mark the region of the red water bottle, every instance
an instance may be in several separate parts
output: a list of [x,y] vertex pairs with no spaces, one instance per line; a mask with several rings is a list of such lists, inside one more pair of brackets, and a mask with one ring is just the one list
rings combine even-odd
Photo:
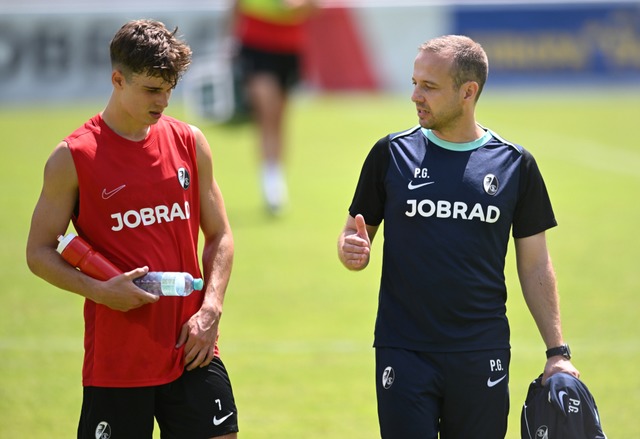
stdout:
[[93,249],[86,241],[72,233],[70,233],[65,236],[59,235],[58,238],[59,243],[57,249],[63,259],[89,276],[99,280],[107,280],[123,273],[116,266],[102,255]]

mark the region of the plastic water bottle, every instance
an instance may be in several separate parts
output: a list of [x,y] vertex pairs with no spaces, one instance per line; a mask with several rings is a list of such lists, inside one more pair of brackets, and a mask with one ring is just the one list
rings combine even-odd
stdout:
[[197,278],[195,280],[191,274],[183,272],[148,272],[147,274],[139,278],[134,279],[133,282],[140,288],[152,294],[160,296],[187,296],[195,290],[202,290],[204,284],[203,279]]
[[[87,275],[100,280],[107,280],[123,272],[101,254],[93,249],[86,241],[71,232],[65,236],[58,236],[59,243],[57,249],[63,259]],[[194,279],[191,274],[182,272],[148,272],[147,274],[133,281],[138,287],[150,293],[161,296],[187,296],[195,290],[202,290],[204,283],[202,279]]]

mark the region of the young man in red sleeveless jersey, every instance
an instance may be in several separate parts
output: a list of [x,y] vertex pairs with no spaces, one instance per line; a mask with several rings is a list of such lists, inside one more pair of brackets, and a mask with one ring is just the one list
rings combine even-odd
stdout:
[[[49,283],[84,297],[85,349],[83,368],[83,402],[77,438],[152,438],[155,417],[164,438],[237,438],[237,412],[229,378],[217,350],[218,327],[235,248],[222,197],[213,175],[211,150],[201,130],[163,114],[175,86],[191,62],[191,49],[161,23],[149,19],[126,22],[110,42],[113,92],[103,112],[96,115],[57,145],[45,166],[43,188],[33,214],[27,246],[27,260],[31,270]],[[74,269],[56,253],[57,236],[65,233],[71,220],[77,233],[125,273],[106,281],[95,280]],[[136,287],[132,280],[150,271],[183,271],[205,279],[205,289],[185,297],[157,297]],[[205,239],[201,262],[198,256],[198,238],[201,230]]]

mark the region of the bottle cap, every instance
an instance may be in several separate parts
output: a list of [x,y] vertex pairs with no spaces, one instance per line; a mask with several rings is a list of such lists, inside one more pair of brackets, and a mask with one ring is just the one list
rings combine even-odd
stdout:
[[70,233],[65,236],[59,235],[57,239],[59,243],[57,247],[57,251],[58,253],[62,253],[66,248],[71,241],[76,237],[76,235],[72,233]]
[[199,291],[203,289],[204,283],[203,279],[198,278],[193,280],[193,289]]

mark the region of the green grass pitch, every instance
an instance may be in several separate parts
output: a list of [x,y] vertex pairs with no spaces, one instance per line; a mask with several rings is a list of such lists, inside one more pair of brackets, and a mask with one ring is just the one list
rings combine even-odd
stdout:
[[[363,159],[378,137],[414,126],[417,116],[407,96],[353,95],[299,95],[293,100],[290,114],[288,166],[291,208],[281,219],[269,218],[261,206],[253,131],[249,125],[218,126],[196,118],[188,119],[202,128],[212,146],[215,173],[223,192],[236,243],[236,258],[222,321],[220,347],[232,379],[240,413],[241,437],[255,439],[278,437],[313,439],[326,438],[370,439],[378,437],[374,389],[372,335],[377,300],[382,234],[374,244],[372,265],[362,273],[351,273],[341,267],[336,256],[336,238],[342,227]],[[565,336],[574,351],[574,361],[597,401],[606,433],[612,438],[640,438],[640,373],[640,324],[638,319],[640,278],[640,144],[636,130],[640,119],[640,90],[626,92],[607,90],[564,93],[546,89],[524,94],[487,90],[478,105],[478,120],[509,140],[522,144],[534,154],[544,174],[560,226],[547,233],[559,283]],[[103,107],[86,103],[57,106],[0,107],[2,215],[0,219],[0,279],[4,279],[0,297],[0,438],[74,438],[81,399],[82,299],[48,285],[27,271],[24,255],[30,216],[40,190],[44,162],[57,142]],[[508,312],[512,327],[511,410],[508,439],[518,439],[520,411],[529,382],[539,374],[544,364],[544,347],[520,294],[512,253],[507,264]],[[167,112],[183,119],[185,112],[178,104]]]

